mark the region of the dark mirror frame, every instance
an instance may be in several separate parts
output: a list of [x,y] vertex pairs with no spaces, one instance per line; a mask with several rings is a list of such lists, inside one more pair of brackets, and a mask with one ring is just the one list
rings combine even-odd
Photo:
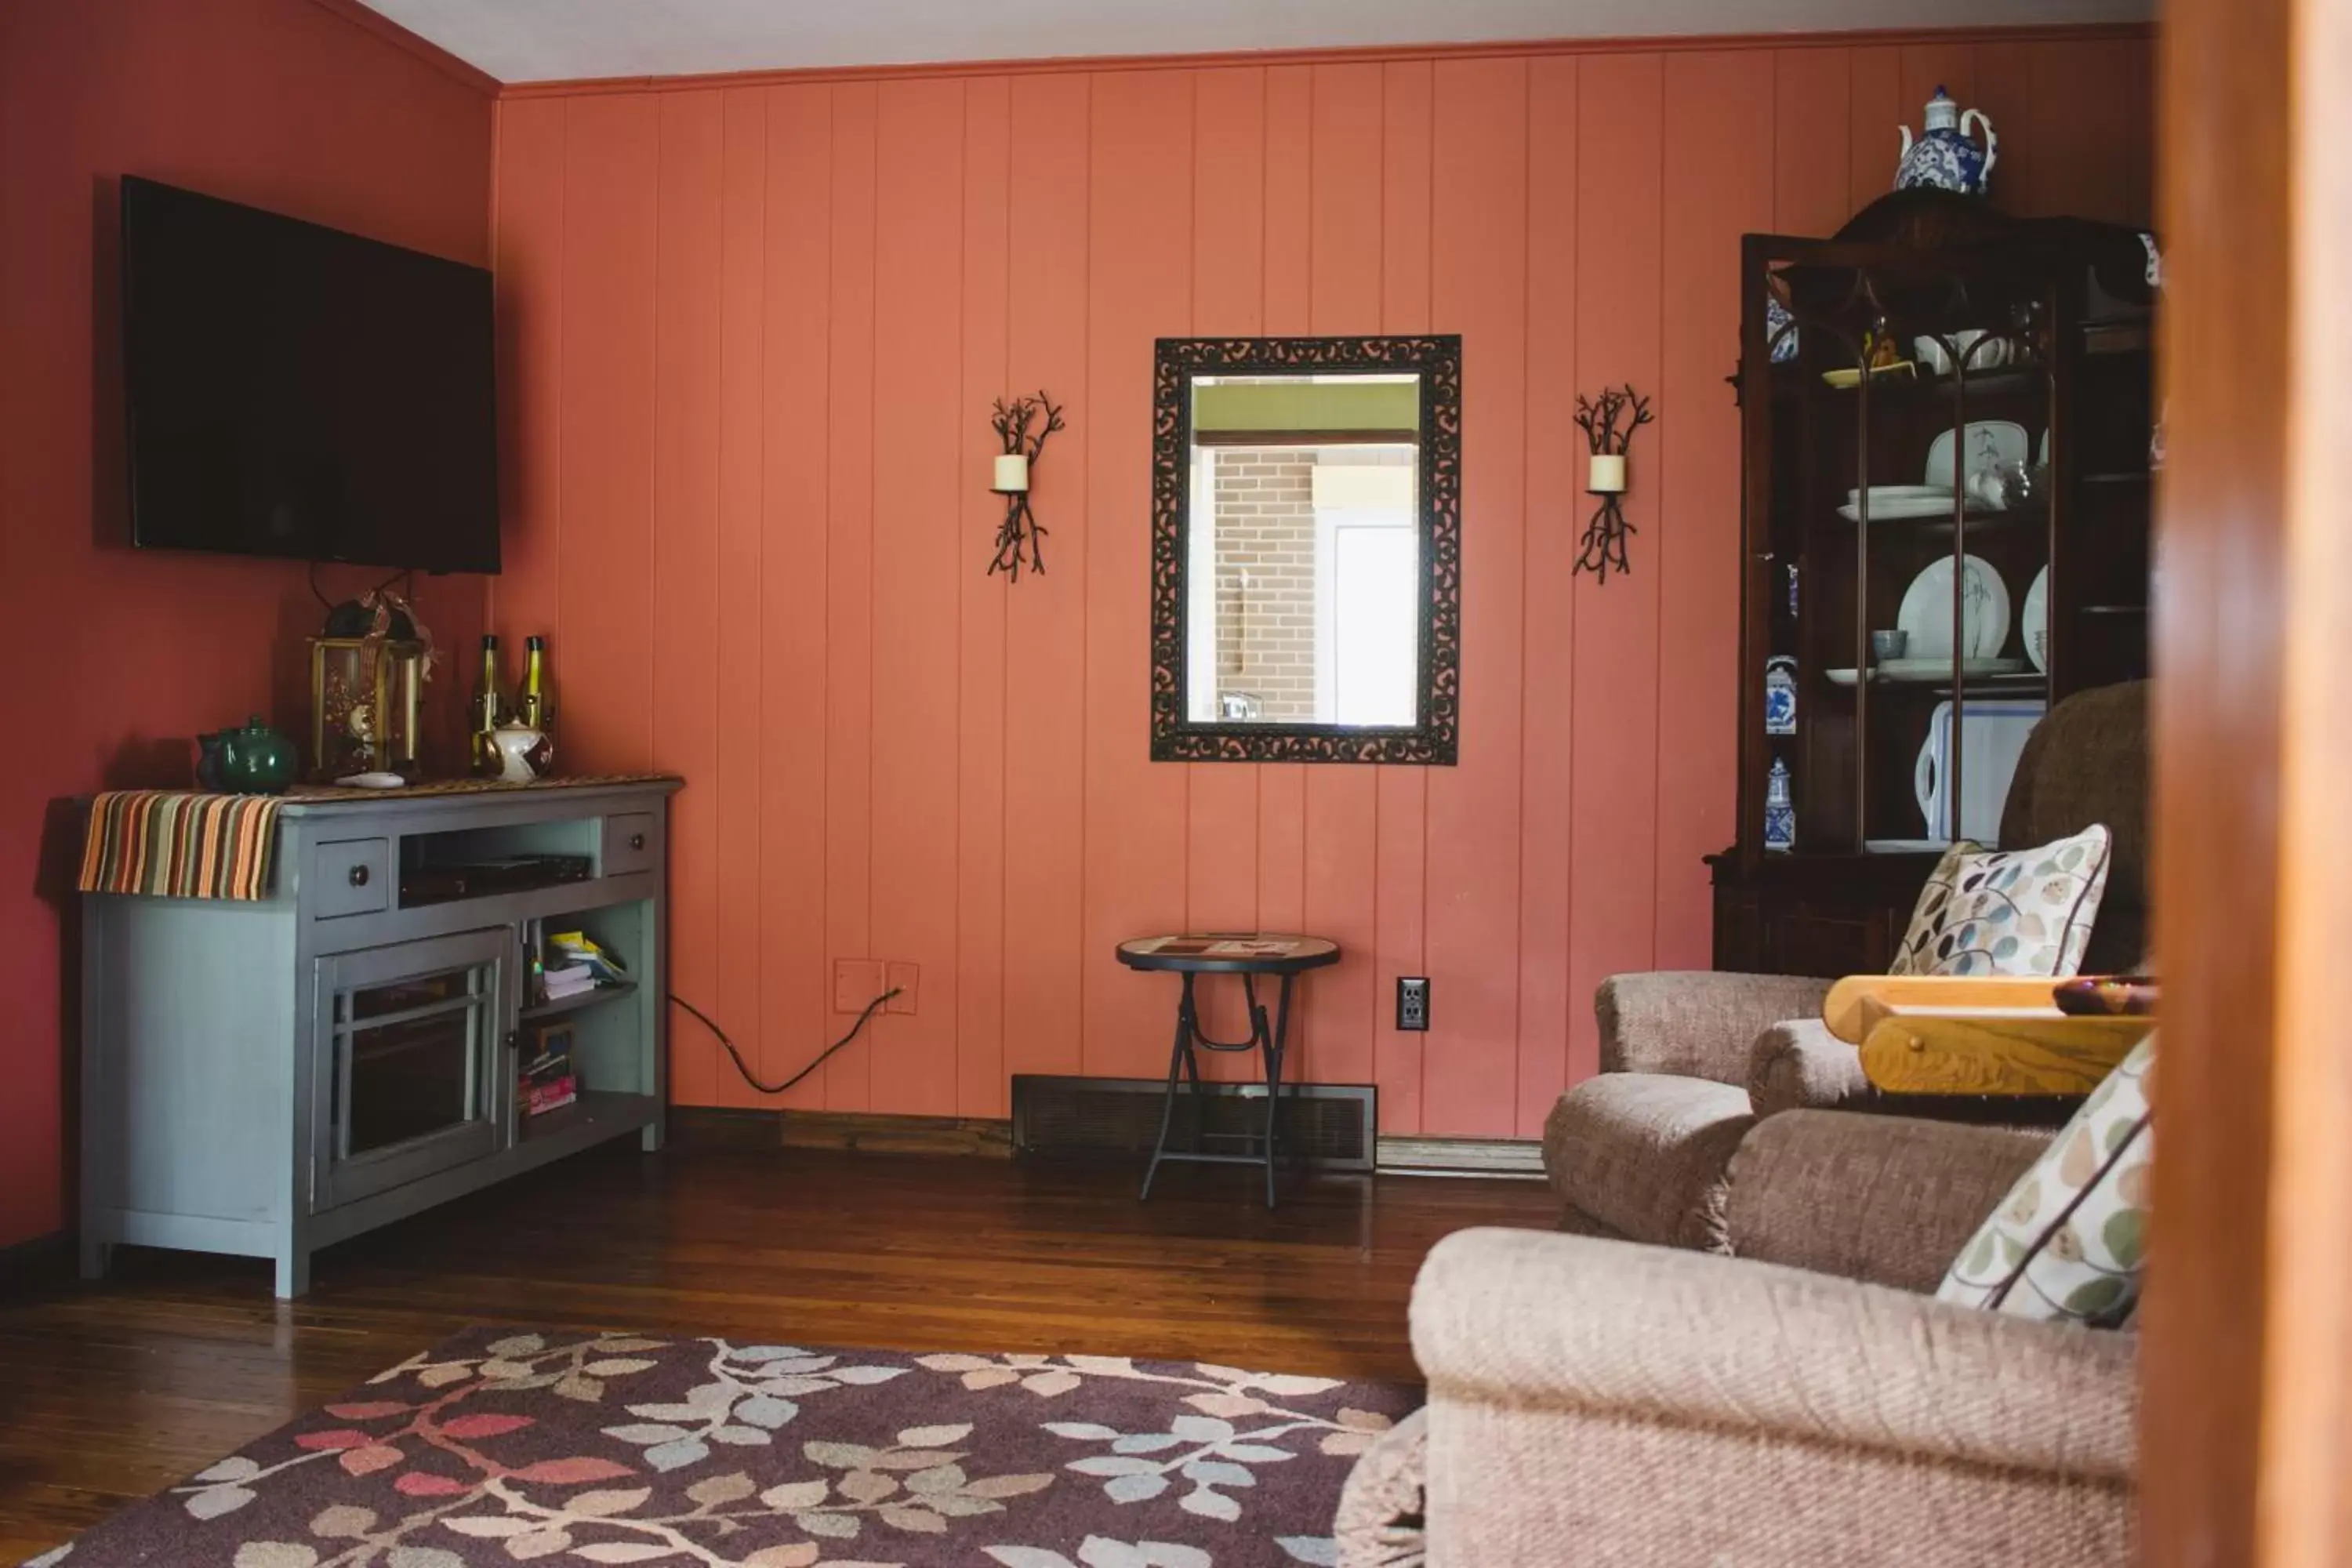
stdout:
[[[1457,759],[1460,667],[1461,339],[1457,336],[1157,339],[1152,496],[1151,758],[1157,761],[1369,763],[1454,766]],[[1195,722],[1185,720],[1187,531],[1189,525],[1192,383],[1197,374],[1413,373],[1421,376],[1419,506],[1422,540],[1419,720],[1412,726]]]

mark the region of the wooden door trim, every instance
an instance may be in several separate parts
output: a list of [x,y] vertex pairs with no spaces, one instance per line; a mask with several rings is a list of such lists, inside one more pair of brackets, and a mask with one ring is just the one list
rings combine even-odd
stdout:
[[2352,1560],[2347,1415],[2352,1415],[2352,1046],[2328,1005],[2352,938],[2352,827],[2345,820],[2352,733],[2334,714],[2352,656],[2352,468],[2340,454],[2352,407],[2352,307],[2342,283],[2352,231],[2352,177],[2338,172],[2334,150],[2352,121],[2339,87],[2352,51],[2352,8],[2342,0],[2176,0],[2164,19],[2162,174],[2169,300],[2164,328],[2168,466],[2160,482],[2156,638],[2156,915],[2166,983],[2143,1426],[2143,1555],[2150,1564],[2305,1568]]

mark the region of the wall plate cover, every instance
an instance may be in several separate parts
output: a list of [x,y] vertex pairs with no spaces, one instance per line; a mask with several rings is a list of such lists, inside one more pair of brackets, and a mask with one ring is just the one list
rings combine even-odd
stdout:
[[885,990],[885,965],[879,961],[858,959],[836,959],[835,963],[832,1006],[835,1013],[859,1014]]
[[886,1003],[883,1011],[888,1014],[913,1015],[917,1013],[919,966],[913,963],[894,961],[887,964],[887,989],[897,989],[899,994]]
[[1397,985],[1395,1028],[1402,1032],[1426,1032],[1430,1026],[1431,981],[1426,977],[1399,976]]

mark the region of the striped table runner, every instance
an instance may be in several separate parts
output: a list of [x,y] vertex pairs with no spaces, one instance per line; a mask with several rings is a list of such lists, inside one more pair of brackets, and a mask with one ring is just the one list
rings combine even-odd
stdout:
[[268,896],[269,868],[280,801],[277,797],[169,791],[126,791],[100,793],[91,803],[79,883],[82,891],[198,899],[259,900]]

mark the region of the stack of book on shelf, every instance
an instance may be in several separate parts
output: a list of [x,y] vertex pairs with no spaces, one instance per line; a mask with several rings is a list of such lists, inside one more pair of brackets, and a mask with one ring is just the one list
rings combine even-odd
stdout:
[[572,1057],[572,1032],[568,1026],[542,1030],[537,1054],[521,1069],[518,1100],[525,1118],[534,1117],[572,1103],[577,1099],[579,1085]]
[[597,985],[597,976],[594,968],[586,963],[566,963],[543,968],[541,976],[543,999],[551,1003],[591,991]]
[[626,970],[620,961],[583,932],[570,931],[549,934],[539,966],[539,986],[541,1002],[553,1003],[603,987],[626,984]]

